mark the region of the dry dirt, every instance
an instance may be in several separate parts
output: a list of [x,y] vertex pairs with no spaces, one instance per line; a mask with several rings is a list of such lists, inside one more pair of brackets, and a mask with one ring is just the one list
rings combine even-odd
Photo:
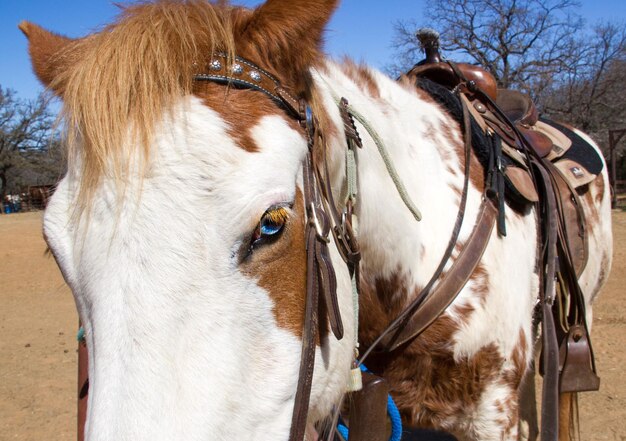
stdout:
[[[76,439],[75,414],[76,392],[76,338],[77,318],[72,297],[52,259],[44,255],[45,247],[41,232],[41,213],[0,215],[0,441],[18,440],[25,441],[55,440],[72,441]],[[626,302],[623,295],[626,282],[626,212],[614,212],[615,251],[613,268],[610,279],[594,309],[595,316],[593,334],[598,367],[602,382],[600,392],[582,394],[580,399],[581,433],[583,441],[626,441],[626,384],[625,380]]]

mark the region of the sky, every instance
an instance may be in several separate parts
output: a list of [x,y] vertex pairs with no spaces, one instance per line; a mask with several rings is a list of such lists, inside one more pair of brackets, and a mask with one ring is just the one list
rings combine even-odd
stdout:
[[[118,14],[112,0],[0,0],[0,87],[14,89],[20,98],[33,99],[43,90],[33,73],[28,56],[26,39],[16,26],[21,20],[29,20],[48,29],[70,37],[80,37],[110,22]],[[336,58],[346,54],[358,61],[362,61],[381,69],[392,61],[393,52],[390,47],[393,35],[393,24],[399,20],[423,17],[429,0],[343,0],[328,27],[326,38],[326,51]],[[582,0],[579,12],[591,25],[599,20],[616,20],[626,23],[626,0]],[[260,4],[261,0],[233,0],[234,3],[252,7]]]

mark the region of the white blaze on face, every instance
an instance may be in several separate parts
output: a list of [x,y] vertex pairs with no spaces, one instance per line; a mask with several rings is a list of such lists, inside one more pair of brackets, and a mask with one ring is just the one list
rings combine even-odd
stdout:
[[[87,440],[238,440],[287,439],[300,358],[300,340],[292,331],[278,327],[273,294],[241,270],[241,252],[263,213],[272,204],[294,201],[306,141],[279,113],[261,118],[251,133],[260,150],[251,154],[238,147],[228,133],[228,127],[218,113],[201,104],[198,98],[188,98],[161,126],[155,138],[155,151],[145,179],[130,178],[121,205],[112,183],[104,181],[96,193],[86,230],[71,217],[78,176],[69,175],[61,182],[45,214],[44,229],[48,241],[75,296],[90,351],[90,386]],[[312,402],[319,401],[322,395],[335,392],[312,409],[313,414],[326,412],[342,388],[351,353],[347,346],[341,348],[347,355],[336,356],[336,346],[319,352]],[[349,296],[349,281],[340,267],[340,289]],[[300,271],[304,268],[285,268],[285,273]],[[351,329],[349,310],[345,328]],[[287,222],[304,222],[295,217]],[[351,334],[341,344],[352,341]],[[349,297],[341,304],[349,305]]]

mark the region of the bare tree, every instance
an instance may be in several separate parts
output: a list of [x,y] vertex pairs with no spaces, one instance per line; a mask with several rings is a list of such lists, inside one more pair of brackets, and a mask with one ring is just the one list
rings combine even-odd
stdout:
[[424,57],[414,32],[425,25],[440,31],[443,55],[454,60],[479,64],[492,73],[501,87],[513,88],[529,93],[545,116],[573,124],[594,135],[601,145],[606,145],[608,129],[626,128],[626,23],[603,22],[588,28],[576,11],[577,0],[431,0],[424,21],[404,21],[396,23],[395,37],[392,43],[396,50],[395,63],[387,68],[392,75],[404,71]]
[[[483,66],[493,74],[500,87],[524,89],[538,77],[548,78],[561,73],[572,61],[574,56],[571,51],[575,36],[583,27],[582,19],[573,11],[578,2],[571,0],[432,0],[426,13],[427,21],[423,24],[440,31],[443,51],[454,53],[468,61]],[[417,21],[396,23],[396,36],[392,45],[398,50],[401,62],[394,65],[391,69],[410,66],[422,57],[415,57],[420,52],[413,33],[417,27]]]
[[17,99],[15,92],[9,89],[3,89],[0,85],[0,196],[5,196],[11,171],[32,167],[39,161],[32,162],[36,158],[41,158],[41,154],[46,152],[50,146],[52,140],[54,119],[43,96],[31,101]]
[[543,90],[539,96],[544,112],[555,118],[564,119],[586,131],[596,132],[609,128],[626,128],[626,92],[623,87],[626,82],[626,28],[624,24],[605,23],[596,26],[592,35],[573,49],[577,59],[569,65],[560,76],[551,80],[551,84]]

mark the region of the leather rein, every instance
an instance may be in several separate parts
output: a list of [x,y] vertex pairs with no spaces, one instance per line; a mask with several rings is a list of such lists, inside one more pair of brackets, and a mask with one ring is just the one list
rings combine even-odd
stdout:
[[[343,336],[343,325],[338,305],[336,279],[328,248],[331,233],[358,291],[360,252],[352,226],[353,201],[349,198],[342,213],[338,211],[329,183],[325,141],[310,107],[304,99],[297,99],[285,89],[275,77],[253,63],[240,57],[216,53],[208,65],[208,72],[194,75],[194,81],[209,81],[237,88],[257,90],[264,93],[300,123],[307,136],[308,150],[303,163],[303,189],[306,212],[305,238],[307,259],[306,295],[299,378],[295,397],[289,441],[301,441],[305,438],[319,324],[327,319],[335,336],[339,341]],[[463,123],[465,155],[465,174],[462,198],[452,235],[438,268],[426,287],[384,331],[355,363],[359,365],[378,347],[387,352],[407,343],[420,334],[451,304],[476,268],[489,241],[497,214],[496,204],[486,191],[473,230],[465,246],[443,279],[440,279],[457,243],[464,217],[468,189],[471,142],[470,115],[463,103]],[[363,146],[346,100],[342,98],[339,107],[349,148]],[[327,317],[319,317],[319,311],[327,311]],[[320,308],[320,302],[325,304],[326,308]]]

